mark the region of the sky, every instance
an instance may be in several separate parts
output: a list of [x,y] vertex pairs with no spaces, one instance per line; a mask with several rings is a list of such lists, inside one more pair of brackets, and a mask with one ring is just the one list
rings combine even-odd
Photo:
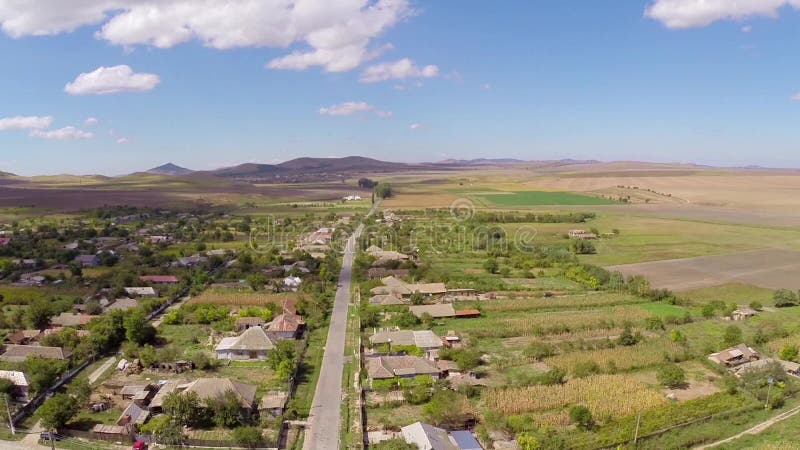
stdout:
[[800,167],[800,0],[563,0],[557,1],[375,0],[0,0],[0,170],[23,175],[66,173],[120,175],[171,162],[200,171],[250,162],[273,163],[303,156],[328,157],[359,155],[392,161],[421,162],[457,158],[581,159],[686,162],[724,166]]

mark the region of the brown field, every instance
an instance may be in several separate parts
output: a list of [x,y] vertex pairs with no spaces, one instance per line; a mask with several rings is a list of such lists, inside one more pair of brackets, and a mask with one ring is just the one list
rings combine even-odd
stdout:
[[800,289],[800,252],[782,249],[764,249],[738,253],[649,262],[606,267],[610,271],[621,271],[625,276],[640,275],[646,277],[654,288],[665,288],[677,291],[696,289],[731,283],[739,283],[771,289]]

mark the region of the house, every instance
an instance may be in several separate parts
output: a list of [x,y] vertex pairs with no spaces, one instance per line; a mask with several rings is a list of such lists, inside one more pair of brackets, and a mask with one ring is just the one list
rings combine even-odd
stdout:
[[140,305],[137,300],[129,298],[118,298],[104,308],[104,312],[108,312],[118,310],[127,311],[127,310],[136,308]]
[[78,264],[82,267],[96,267],[101,264],[101,260],[98,255],[94,254],[95,255],[79,255],[75,257],[74,262]]
[[294,276],[289,276],[285,278],[284,277],[283,283],[286,288],[296,292],[302,283],[302,279],[298,277]]
[[172,285],[180,283],[178,277],[170,275],[145,275],[139,277],[139,280],[144,283],[161,284],[168,284]]
[[734,320],[744,320],[753,317],[757,315],[757,311],[749,307],[740,307],[732,312],[731,317]]
[[728,367],[734,367],[749,362],[755,361],[761,359],[761,358],[758,352],[744,344],[741,344],[712,354],[708,356],[708,359],[715,363],[724,365]]
[[304,240],[305,244],[316,245],[325,245],[329,244],[333,237],[334,231],[335,233],[335,228],[323,227],[316,231],[309,234]]
[[575,230],[569,230],[568,236],[573,239],[577,239],[590,240],[597,239],[597,234],[589,232],[582,230],[577,229]]
[[410,256],[396,251],[388,251],[374,245],[367,248],[364,252],[377,259],[371,266],[376,267],[383,266],[394,261],[405,261],[409,260]]
[[264,319],[260,317],[238,317],[235,323],[237,331],[240,332],[244,331],[252,327],[262,327],[266,323]]
[[396,278],[402,278],[410,276],[410,271],[407,269],[388,269],[381,267],[375,267],[368,269],[367,274],[368,279],[374,279],[383,278],[387,276],[392,276]]
[[83,326],[87,324],[93,319],[98,316],[96,316],[85,314],[76,314],[72,313],[62,312],[60,315],[53,318],[51,318],[51,324],[55,325],[59,327],[76,327]]
[[279,338],[284,339],[296,339],[305,325],[304,319],[298,315],[285,310],[284,313],[277,316],[270,322],[266,326],[266,330],[272,333]]
[[38,275],[34,273],[27,273],[21,275],[20,280],[11,284],[18,286],[32,286],[37,287],[41,286],[45,283],[46,279],[44,276]]
[[109,440],[113,440],[120,439],[120,436],[128,436],[131,434],[131,430],[129,426],[115,425],[96,424],[92,429],[92,433],[99,435],[107,436]]
[[357,201],[362,200],[362,197],[358,195],[349,195],[342,198],[345,201]]
[[436,427],[432,425],[420,422],[415,423],[401,428],[401,433],[405,441],[410,444],[415,445],[421,450],[460,450],[452,440],[451,442],[450,436],[446,430]]
[[208,258],[203,256],[197,255],[191,255],[193,256],[182,257],[172,264],[180,267],[193,268],[199,266],[199,265],[208,261]]
[[450,434],[451,439],[456,446],[460,450],[483,450],[480,444],[471,432],[467,430],[457,430],[455,431],[451,431]]
[[452,304],[448,303],[444,304],[422,305],[415,305],[409,306],[411,313],[420,318],[427,314],[434,318],[441,318],[456,317],[456,312]]
[[169,236],[161,235],[152,235],[148,237],[148,241],[152,244],[170,243],[173,239]]
[[153,397],[149,405],[150,411],[153,413],[157,413],[161,412],[165,398],[173,392],[180,391],[186,388],[191,381],[190,380],[172,379],[171,380],[167,380],[159,384],[159,389]]
[[242,360],[264,360],[270,351],[275,349],[275,338],[270,337],[260,326],[247,328],[241,335],[234,337],[227,337],[222,339],[215,349],[217,355],[217,359]]
[[20,330],[6,336],[5,341],[7,343],[18,345],[22,345],[29,344],[38,340],[41,335],[42,334],[40,330],[30,329]]
[[440,374],[439,368],[431,361],[425,358],[405,355],[406,356],[380,356],[367,358],[367,372],[371,380],[372,379],[412,378],[422,375],[430,375],[438,378]]
[[124,289],[127,294],[134,297],[149,298],[153,298],[158,297],[158,295],[154,288],[150,287],[125,287]]
[[375,295],[370,298],[369,303],[373,305],[383,306],[402,305],[406,305],[410,304],[410,301],[401,298],[394,295],[388,294],[382,295]]
[[466,309],[464,310],[460,310],[456,311],[455,316],[455,317],[460,318],[473,318],[480,317],[481,313],[480,310],[476,309]]
[[282,415],[288,398],[288,393],[281,391],[271,391],[264,395],[260,401],[258,409],[262,416],[265,414],[269,414],[273,417],[278,417]]
[[384,285],[372,288],[370,292],[374,295],[384,295],[388,294],[403,297],[410,297],[415,294],[420,294],[426,298],[437,296],[443,296],[447,291],[444,283],[408,283],[393,276],[387,276],[381,280]]
[[71,352],[60,347],[53,347],[33,345],[12,345],[6,346],[6,352],[0,355],[0,361],[13,362],[22,362],[29,357],[38,357],[44,359],[50,359],[65,360],[71,358]]
[[389,344],[391,346],[414,346],[424,351],[429,359],[434,359],[438,358],[438,349],[444,345],[441,338],[432,331],[428,330],[413,331],[411,330],[399,330],[395,331],[384,331],[376,333],[369,337],[369,340],[372,345]]
[[0,370],[0,379],[6,379],[13,383],[14,387],[14,392],[13,394],[16,399],[27,399],[29,388],[29,382],[26,375],[23,372],[17,371]]
[[178,386],[178,391],[184,393],[196,393],[202,403],[210,400],[214,400],[224,395],[228,392],[233,392],[240,404],[243,412],[249,415],[254,408],[255,402],[256,386],[240,382],[226,378],[200,378],[184,386]]
[[139,426],[144,424],[150,417],[150,411],[142,406],[141,406],[132,401],[126,408],[115,423],[120,426],[126,426],[135,425]]

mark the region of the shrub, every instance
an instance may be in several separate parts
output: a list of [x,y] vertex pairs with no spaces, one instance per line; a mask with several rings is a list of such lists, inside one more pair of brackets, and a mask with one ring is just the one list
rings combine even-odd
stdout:
[[569,414],[570,418],[575,425],[580,429],[584,430],[588,430],[592,429],[594,425],[594,421],[590,410],[583,406],[575,406],[569,409]]
[[684,370],[675,364],[668,364],[659,369],[657,376],[659,383],[668,388],[675,388],[685,384],[686,382],[686,375]]

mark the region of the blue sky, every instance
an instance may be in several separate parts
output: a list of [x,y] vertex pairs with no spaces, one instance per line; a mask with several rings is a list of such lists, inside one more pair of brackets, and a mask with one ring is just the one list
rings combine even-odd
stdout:
[[[606,0],[557,2],[445,0],[426,2],[407,0],[191,0],[164,0],[150,10],[147,21],[134,0],[33,0],[29,2],[0,1],[0,56],[0,170],[22,174],[85,173],[122,174],[169,162],[201,170],[247,162],[277,162],[301,156],[343,156],[355,154],[396,161],[433,161],[448,158],[511,157],[526,159],[578,159],[676,161],[730,166],[754,164],[779,167],[800,167],[800,101],[791,98],[800,93],[800,12],[791,6],[792,0],[745,0],[738,2],[687,0],[628,1]],[[240,12],[220,12],[219,3],[229,3]]]

